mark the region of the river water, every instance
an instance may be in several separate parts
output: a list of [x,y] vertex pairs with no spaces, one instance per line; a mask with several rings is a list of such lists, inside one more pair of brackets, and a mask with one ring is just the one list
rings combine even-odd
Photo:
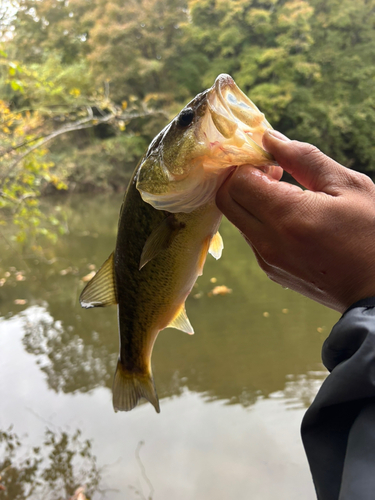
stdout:
[[[284,500],[313,500],[315,496],[299,433],[301,418],[327,374],[320,360],[321,345],[339,315],[269,281],[259,269],[247,245],[234,227],[224,219],[221,228],[225,249],[219,262],[208,256],[204,271],[186,304],[187,314],[197,334],[190,336],[173,329],[162,331],[156,342],[153,355],[153,370],[161,407],[159,416],[150,404],[143,404],[128,413],[114,413],[111,401],[111,385],[118,352],[116,307],[83,311],[78,304],[79,294],[84,285],[83,278],[101,265],[114,248],[121,196],[105,195],[91,196],[76,195],[65,199],[51,199],[46,203],[64,205],[68,232],[54,245],[46,243],[42,253],[20,252],[7,233],[2,235],[0,270],[0,481],[6,489],[0,492],[0,499],[20,500],[24,498],[67,499],[79,485],[94,499],[201,500]],[[212,295],[211,290],[218,285],[223,285],[232,291],[224,295]]]

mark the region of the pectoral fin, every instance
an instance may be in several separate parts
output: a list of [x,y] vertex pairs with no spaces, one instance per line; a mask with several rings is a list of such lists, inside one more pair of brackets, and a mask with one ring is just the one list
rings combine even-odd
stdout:
[[81,306],[84,308],[101,307],[117,304],[117,295],[114,274],[114,253],[112,253],[99,270],[83,290],[79,298]]
[[223,248],[224,247],[222,238],[219,232],[216,232],[211,241],[209,249],[209,253],[216,259],[218,259],[221,257]]
[[176,220],[175,214],[171,214],[165,219],[152,231],[145,244],[140,259],[139,270],[141,270],[148,262],[154,258],[163,250],[167,249],[171,244],[178,233],[186,225]]
[[185,304],[182,304],[182,305],[177,314],[170,324],[169,323],[168,327],[172,327],[178,329],[191,335],[194,334],[194,330],[188,318],[186,313]]

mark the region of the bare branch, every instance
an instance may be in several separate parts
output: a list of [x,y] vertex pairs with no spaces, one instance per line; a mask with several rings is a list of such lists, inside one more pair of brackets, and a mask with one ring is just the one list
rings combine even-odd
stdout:
[[[94,117],[91,107],[90,109],[89,116],[83,119],[64,126],[57,130],[45,136],[41,136],[29,142],[37,141],[34,145],[30,147],[23,153],[16,158],[11,164],[5,174],[0,177],[0,185],[4,183],[5,179],[8,178],[17,165],[28,155],[51,140],[63,134],[74,131],[90,128],[103,123],[107,123],[113,120],[121,120],[128,121],[132,119],[158,114],[161,114],[167,116],[165,112],[161,111],[149,111],[141,113],[131,113],[123,115],[120,115],[113,113],[108,114],[102,117]],[[12,148],[11,151],[19,148],[29,143],[25,142]]]
[[12,202],[15,203],[19,203],[19,201],[15,198],[11,196],[4,192],[5,191],[0,190],[0,197],[7,199],[7,200]]
[[34,138],[20,143],[14,146],[11,146],[7,148],[2,148],[5,150],[1,153],[0,154],[0,158],[14,151],[34,142],[46,136],[42,134]]

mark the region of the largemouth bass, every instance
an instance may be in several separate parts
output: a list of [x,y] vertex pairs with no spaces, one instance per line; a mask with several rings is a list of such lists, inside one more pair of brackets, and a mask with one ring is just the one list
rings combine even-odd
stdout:
[[222,183],[234,167],[245,163],[260,167],[275,165],[274,159],[261,147],[264,130],[271,127],[264,116],[238,87],[230,76],[222,74],[218,77],[211,88],[196,96],[154,139],[136,168],[124,198],[119,217],[118,234],[115,250],[84,289],[80,297],[81,306],[87,308],[117,304],[120,341],[120,352],[113,384],[113,405],[115,410],[132,410],[141,398],[145,398],[160,412],[159,403],[151,370],[151,353],[158,333],[165,328],[174,327],[190,334],[195,333],[185,311],[185,301],[198,277],[202,272],[208,251],[217,259],[221,256],[223,245],[218,230],[222,215],[215,204],[215,195]]

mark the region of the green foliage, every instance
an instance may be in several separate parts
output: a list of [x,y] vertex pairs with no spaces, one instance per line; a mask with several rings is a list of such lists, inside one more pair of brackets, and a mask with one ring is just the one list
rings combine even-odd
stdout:
[[[293,99],[293,93],[300,86],[305,86],[311,80],[316,80],[319,76],[319,67],[307,58],[313,42],[310,23],[313,10],[307,1],[299,0],[284,3],[276,2],[262,2],[239,0],[233,2],[229,0],[221,0],[216,2],[190,2],[194,24],[191,28],[197,40],[197,33],[205,29],[208,33],[209,39],[203,39],[203,43],[209,47],[213,61],[205,75],[204,82],[208,86],[221,71],[229,72],[240,86],[266,114],[269,120],[276,125],[280,122],[287,106]],[[215,19],[214,26],[210,28],[210,22],[207,12]]]
[[58,189],[66,189],[66,185],[60,178],[53,174],[53,163],[46,160],[46,149],[37,149],[24,156],[25,151],[37,141],[41,120],[38,112],[13,112],[5,101],[0,101],[0,154],[1,158],[0,171],[0,210],[3,214],[0,223],[5,225],[8,217],[19,229],[15,237],[18,242],[24,244],[27,239],[30,244],[34,244],[37,236],[42,235],[52,239],[56,239],[56,231],[50,229],[54,226],[58,226],[59,232],[63,231],[54,213],[45,216],[40,209],[38,198],[46,184],[52,184]]
[[14,46],[12,43],[12,52],[11,57],[22,61],[27,64],[32,63],[43,63],[52,52],[59,57],[63,64],[69,65],[80,61],[85,52],[89,26],[84,17],[93,7],[94,2],[90,0],[74,0],[70,1],[50,0],[18,0],[17,16],[14,22]]
[[[0,53],[0,88],[3,100],[1,132],[2,177],[14,160],[29,152],[31,157],[19,162],[8,180],[2,180],[2,206],[9,208],[14,202],[13,214],[22,231],[28,225],[43,233],[34,202],[48,183],[62,188],[64,183],[77,189],[124,189],[129,175],[152,138],[191,97],[211,85],[219,73],[228,72],[262,110],[273,125],[292,138],[312,142],[339,161],[355,169],[373,171],[373,156],[375,140],[373,82],[375,75],[375,29],[373,19],[375,0],[188,0],[20,0],[17,9],[0,11],[4,51]],[[43,137],[58,138],[46,151]],[[31,224],[22,224],[26,211],[30,216]],[[11,128],[6,121],[10,115],[13,121]],[[27,150],[39,144],[39,149]]]
[[[25,98],[39,106],[65,106],[71,110],[87,103],[94,94],[104,88],[107,96],[118,105],[132,98],[174,112],[193,95],[210,85],[219,73],[228,72],[266,114],[273,125],[293,137],[313,142],[347,165],[364,170],[372,168],[373,120],[372,85],[375,69],[375,45],[373,19],[374,0],[191,0],[187,2],[183,0],[77,0],[66,2],[55,0],[22,0],[14,25],[15,37],[10,45],[12,53],[43,79],[47,79],[51,86],[48,91],[27,87]],[[139,132],[148,141],[162,121],[150,126],[145,120],[140,126],[131,124],[127,129],[134,138]]]
[[[23,245],[37,249],[39,236],[55,240],[65,229],[62,213],[53,211],[50,215],[44,215],[39,207],[39,196],[52,190],[66,190],[68,186],[79,185],[79,189],[98,189],[126,187],[130,173],[145,150],[148,142],[141,137],[137,129],[146,117],[148,122],[144,129],[149,141],[167,120],[162,113],[150,111],[146,101],[141,102],[133,96],[117,105],[111,100],[106,88],[96,90],[86,59],[69,64],[63,64],[61,52],[52,52],[44,58],[44,62],[20,63],[11,61],[3,50],[0,58],[0,68],[5,69],[0,76],[0,88],[8,99],[0,101],[0,210],[3,224],[10,221],[18,227],[16,240]],[[64,139],[53,145],[53,151],[49,152],[45,145],[55,139],[67,135]],[[97,135],[101,139],[113,138],[104,144],[94,139]],[[134,120],[135,124],[134,131],[127,131],[127,126]],[[96,133],[84,132],[96,126]],[[72,148],[72,131],[75,135]],[[69,152],[59,150],[59,145]]]
[[178,56],[179,42],[182,35],[179,24],[187,20],[186,2],[182,0],[129,0],[125,2],[118,0],[96,0],[96,7],[91,13],[89,18],[93,27],[89,36],[88,43],[90,51],[88,58],[92,65],[93,73],[99,85],[105,78],[109,84],[113,98],[117,102],[127,98],[131,94],[143,99],[149,96],[156,97],[160,104],[170,103],[175,97],[177,90],[174,77],[169,68],[169,63],[172,58],[173,62]]
[[321,130],[321,138],[325,148],[339,160],[354,168],[364,170],[375,170],[372,164],[373,146],[375,141],[373,95],[373,81],[375,74],[375,34],[373,16],[375,5],[374,0],[351,0],[323,2],[319,0],[310,0],[315,13],[312,23],[314,34],[314,51],[311,56],[321,68],[321,78],[311,90],[316,106],[325,103],[325,109]]
[[64,170],[63,175],[70,186],[78,186],[80,191],[88,191],[123,190],[128,183],[135,166],[146,151],[148,143],[142,136],[121,133],[103,140],[96,138],[90,141],[87,147],[80,149],[78,148],[73,150],[68,148],[66,152],[67,139],[62,139],[57,150],[51,156],[56,164],[64,165]]
[[56,116],[57,113],[66,114],[76,114],[78,109],[87,104],[94,91],[89,71],[88,64],[85,60],[68,65],[62,64],[60,55],[52,52],[46,59],[43,64],[31,64],[24,69],[23,74],[23,78],[24,100],[18,99],[18,106],[27,105],[36,108],[48,116]]
[[375,139],[374,131],[373,82],[375,67],[375,32],[373,20],[374,1],[338,0],[293,0],[285,2],[274,0],[203,0],[190,0],[189,5],[193,22],[187,27],[197,51],[204,51],[210,61],[203,77],[204,86],[210,85],[217,74],[224,71],[231,73],[239,85],[263,111],[274,126],[293,138],[313,142],[327,153],[348,166],[361,170],[375,170],[372,162]]

